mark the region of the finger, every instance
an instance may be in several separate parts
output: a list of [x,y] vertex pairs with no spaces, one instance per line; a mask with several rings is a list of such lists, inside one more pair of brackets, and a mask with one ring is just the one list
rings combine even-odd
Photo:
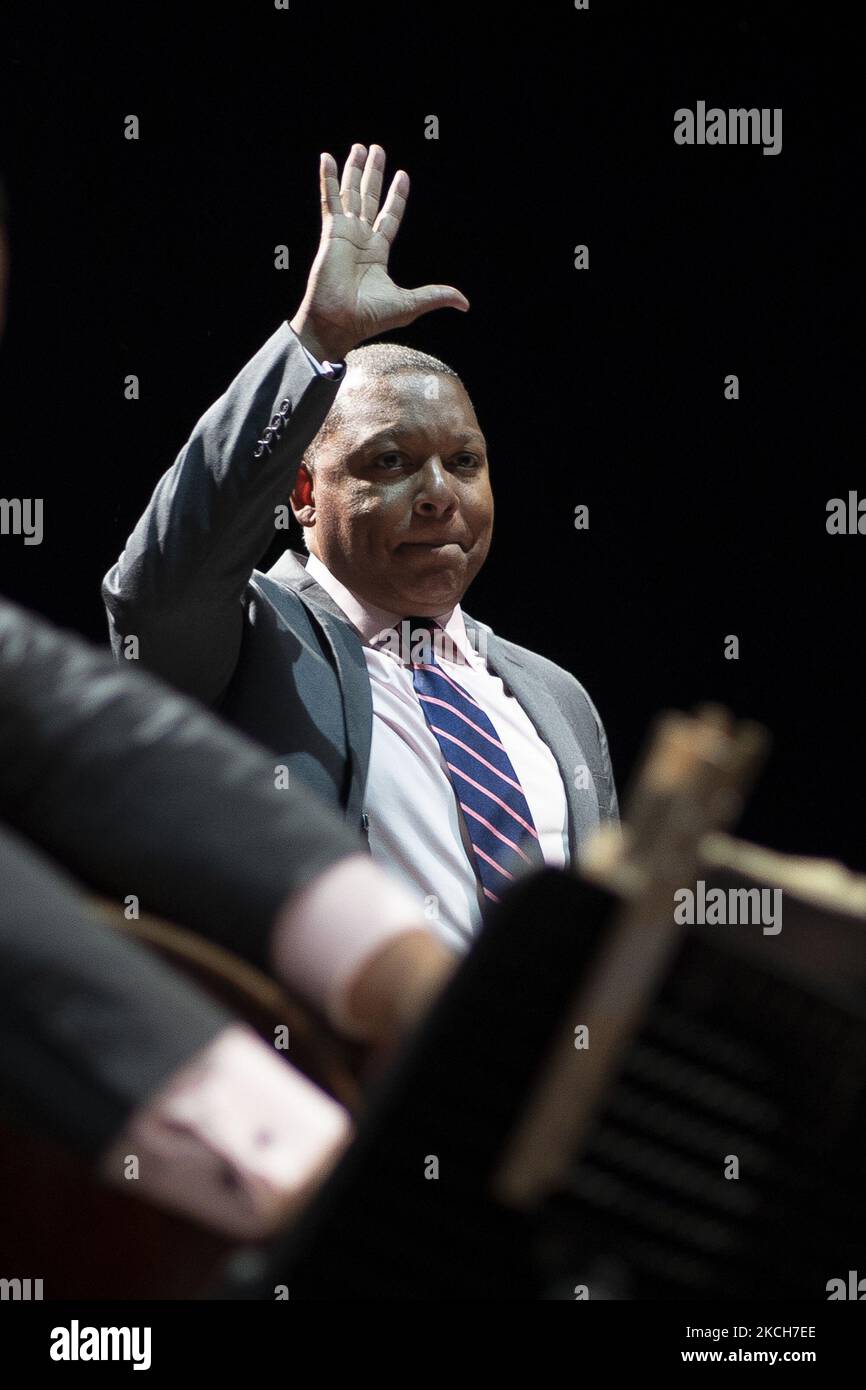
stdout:
[[335,159],[329,153],[321,153],[320,158],[320,198],[323,220],[326,214],[334,216],[342,214],[342,204],[340,198],[340,191],[337,166]]
[[469,302],[463,294],[453,286],[431,284],[409,291],[404,291],[407,297],[405,315],[400,326],[405,326],[425,314],[434,310],[449,307],[465,312],[469,310]]
[[378,212],[382,186],[385,161],[385,151],[379,144],[372,144],[370,148],[360,185],[361,207],[361,217],[372,225]]
[[367,152],[364,145],[357,143],[352,146],[344,168],[340,190],[343,212],[359,217],[361,209],[360,183]]
[[405,209],[409,190],[409,176],[404,170],[398,170],[393,179],[385,202],[374,224],[373,230],[381,233],[389,243],[392,243],[399,229]]

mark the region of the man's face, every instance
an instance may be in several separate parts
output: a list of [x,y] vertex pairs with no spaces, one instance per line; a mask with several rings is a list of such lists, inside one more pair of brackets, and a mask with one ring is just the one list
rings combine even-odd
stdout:
[[320,446],[311,483],[303,470],[293,497],[294,514],[306,525],[309,548],[347,588],[374,605],[400,615],[434,616],[458,603],[488,556],[494,513],[484,438],[467,393],[453,377],[405,369],[384,378],[349,370],[339,393],[340,428]]

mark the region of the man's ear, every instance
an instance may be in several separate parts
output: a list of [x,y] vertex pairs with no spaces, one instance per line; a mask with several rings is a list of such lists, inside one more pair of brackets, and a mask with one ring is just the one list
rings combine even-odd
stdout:
[[298,522],[304,527],[315,525],[316,513],[313,476],[305,465],[301,464],[298,471],[295,485],[290,498],[293,514]]

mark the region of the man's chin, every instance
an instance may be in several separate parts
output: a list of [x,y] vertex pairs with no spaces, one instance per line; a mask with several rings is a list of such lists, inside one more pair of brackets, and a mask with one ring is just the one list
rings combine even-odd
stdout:
[[454,607],[460,600],[468,584],[468,577],[462,551],[457,563],[453,557],[429,555],[422,560],[413,557],[409,565],[396,567],[394,590],[400,598],[399,606],[404,613],[412,613],[421,616],[433,616]]

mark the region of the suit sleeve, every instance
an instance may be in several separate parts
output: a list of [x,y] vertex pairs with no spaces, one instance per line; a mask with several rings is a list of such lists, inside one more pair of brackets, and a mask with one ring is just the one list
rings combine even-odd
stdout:
[[19,835],[0,824],[0,1092],[4,1108],[21,1123],[94,1158],[139,1105],[226,1028],[231,1016],[176,976],[149,953],[97,922],[76,885]]
[[361,850],[361,841],[309,792],[281,785],[272,760],[255,744],[234,732],[204,710],[142,672],[119,668],[110,657],[12,604],[0,601],[0,817],[84,881],[121,899],[136,894],[142,907],[170,917],[269,969],[272,923],[288,899],[333,864]]
[[579,701],[586,703],[593,719],[597,736],[598,750],[598,763],[596,774],[600,821],[619,821],[620,817],[618,797],[605,727],[595,704],[584,687],[580,683],[575,681],[579,694]]
[[618,796],[609,751],[608,743],[605,728],[597,711],[593,705],[598,728],[606,807],[603,800],[600,808],[602,820],[620,821],[620,814]]
[[237,663],[243,626],[242,598],[251,574],[274,539],[276,508],[287,506],[303,453],[319,430],[335,398],[340,379],[323,375],[288,324],[284,322],[202,417],[172,467],[162,477],[120,557],[102,582],[114,655],[124,655],[124,638],[136,637],[141,662],[180,689],[215,705],[228,685]]

